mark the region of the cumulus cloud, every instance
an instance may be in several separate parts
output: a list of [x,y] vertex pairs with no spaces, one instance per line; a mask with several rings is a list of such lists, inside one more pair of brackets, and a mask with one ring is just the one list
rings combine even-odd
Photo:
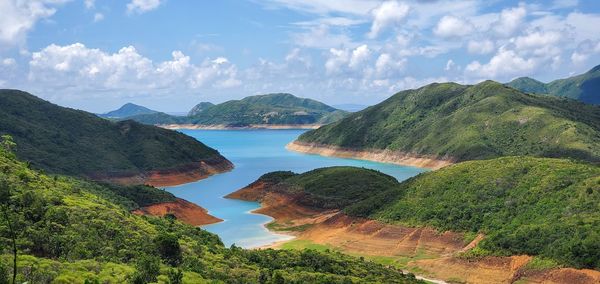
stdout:
[[488,54],[494,51],[495,47],[495,46],[494,42],[488,39],[484,39],[486,40],[471,40],[468,42],[467,49],[469,53],[474,54]]
[[532,58],[524,58],[518,55],[514,50],[509,50],[502,47],[497,54],[492,57],[488,63],[482,64],[478,61],[475,61],[466,66],[465,70],[467,74],[477,78],[483,78],[487,79],[494,78],[504,78],[514,76],[520,76],[524,74],[528,74],[538,67],[538,62]]
[[492,25],[494,31],[498,34],[502,36],[511,36],[521,27],[525,20],[527,13],[527,9],[523,6],[519,6],[513,8],[503,9],[499,16],[498,20]]
[[104,15],[101,13],[95,13],[94,18],[94,22],[99,22],[103,20],[104,19]]
[[183,81],[184,87],[193,88],[207,87],[224,88],[240,85],[241,81],[237,79],[237,71],[236,66],[232,64],[223,56],[212,60],[208,59],[199,65],[190,64],[190,58],[179,51],[173,51],[172,60],[156,63],[140,54],[133,46],[124,47],[115,53],[110,53],[97,49],[89,48],[79,42],[71,45],[61,46],[53,44],[33,54],[29,63],[29,80],[45,87],[56,89],[77,88],[91,90],[127,90],[132,91],[181,88]]
[[159,7],[161,3],[161,0],[132,0],[131,2],[127,4],[127,11],[130,13],[139,13],[139,14],[147,12],[155,9]]
[[0,2],[0,11],[2,11],[2,16],[0,16],[0,45],[12,46],[24,43],[27,34],[35,25],[40,20],[52,16],[56,11],[56,7],[61,4],[69,0],[31,0],[27,1],[13,0],[5,0]]
[[439,36],[446,38],[453,38],[462,37],[471,34],[474,30],[473,25],[469,22],[465,20],[461,19],[457,17],[447,15],[441,18],[434,30],[434,33]]
[[355,68],[359,67],[367,60],[370,55],[371,51],[369,50],[368,46],[363,44],[352,51],[352,54],[350,58],[349,65],[350,68]]
[[370,31],[367,35],[371,38],[376,38],[382,31],[393,24],[397,24],[404,20],[408,14],[409,10],[409,6],[404,3],[400,3],[396,1],[386,1],[372,11],[373,18],[373,22]]

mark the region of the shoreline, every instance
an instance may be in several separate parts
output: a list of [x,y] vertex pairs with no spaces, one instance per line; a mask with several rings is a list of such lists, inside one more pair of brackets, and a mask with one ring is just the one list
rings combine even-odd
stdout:
[[209,177],[213,175],[227,172],[233,170],[234,166],[231,162],[223,157],[219,157],[216,159],[209,159],[195,163],[178,167],[180,168],[165,170],[155,170],[132,175],[122,174],[116,174],[112,175],[108,174],[92,176],[91,178],[95,180],[125,185],[135,185],[144,184],[156,187],[170,187],[198,181]]
[[181,222],[194,226],[200,226],[218,223],[223,221],[223,220],[209,214],[208,210],[196,204],[181,198],[176,198],[176,200],[171,202],[163,202],[150,205],[139,208],[132,211],[132,214],[141,215],[148,215],[152,216],[163,217],[168,214],[174,215]]
[[420,156],[401,152],[386,150],[359,150],[340,147],[335,146],[331,146],[300,142],[296,140],[286,145],[286,149],[300,153],[311,154],[315,154],[323,156],[329,156],[343,158],[349,158],[383,163],[387,163],[405,166],[410,166],[429,169],[436,170],[455,163],[454,159],[441,159],[431,156]]
[[174,130],[184,129],[193,130],[259,130],[263,129],[276,130],[282,130],[305,129],[316,129],[322,126],[322,124],[251,124],[247,126],[232,126],[224,124],[207,125],[195,124],[159,124],[155,126],[167,129]]

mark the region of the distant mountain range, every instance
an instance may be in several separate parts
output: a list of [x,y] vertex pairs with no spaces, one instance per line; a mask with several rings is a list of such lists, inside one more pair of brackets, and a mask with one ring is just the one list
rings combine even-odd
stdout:
[[[14,90],[0,90],[0,134],[10,134],[17,144],[16,154],[20,159],[28,161],[36,168],[55,173],[87,177],[95,179],[115,179],[129,183],[147,183],[152,175],[169,175],[186,174],[199,176],[230,169],[233,165],[215,150],[188,136],[177,132],[145,125],[132,121],[115,122],[100,118],[93,114],[82,111],[61,107],[45,101],[25,92]],[[131,111],[136,112],[141,109],[131,104],[111,115],[123,114]]]
[[465,160],[486,159],[502,156],[523,155],[546,157],[567,157],[600,162],[600,107],[545,95],[527,94],[493,81],[487,81],[476,85],[462,85],[454,83],[434,83],[418,89],[402,91],[381,103],[350,115],[339,121],[305,133],[294,143],[309,153],[327,148],[331,150],[388,151],[385,157],[400,153],[412,158],[425,157],[456,162]]
[[562,97],[572,98],[586,103],[595,104],[600,104],[600,64],[583,74],[563,79],[556,80],[548,83],[544,83],[528,77],[520,77],[506,84],[506,85],[527,93],[542,94],[547,94]]
[[[239,100],[232,100],[216,105],[204,101],[193,107],[185,117],[171,115],[146,109],[134,108],[130,106],[126,109],[132,109],[131,113],[140,112],[135,114],[118,117],[112,116],[121,120],[130,119],[146,124],[158,125],[165,124],[221,125],[226,126],[241,127],[253,125],[285,125],[326,124],[339,120],[349,113],[332,107],[312,99],[300,98],[290,94],[281,93],[252,96]],[[121,111],[114,111],[119,114],[127,112]],[[115,112],[108,112],[104,117]]]

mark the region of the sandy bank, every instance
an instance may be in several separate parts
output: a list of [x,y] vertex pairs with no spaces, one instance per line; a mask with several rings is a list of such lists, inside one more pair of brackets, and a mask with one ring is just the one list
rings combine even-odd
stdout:
[[310,154],[316,154],[324,156],[331,156],[343,158],[351,158],[386,163],[390,163],[400,165],[434,169],[438,169],[454,163],[453,159],[442,159],[435,157],[419,156],[396,151],[384,150],[361,150],[330,146],[313,144],[294,141],[285,146],[287,149],[298,152]]
[[158,187],[174,186],[200,180],[208,177],[212,175],[229,171],[233,168],[233,163],[222,157],[215,157],[194,163],[181,166],[174,169],[162,170],[156,170],[138,174],[103,174],[93,175],[92,179],[125,185],[146,184]]
[[142,215],[160,216],[161,217],[167,214],[172,214],[179,220],[190,225],[197,226],[215,223],[223,221],[223,220],[208,214],[207,210],[193,203],[178,198],[176,201],[155,204],[132,211],[133,214]]
[[174,130],[181,129],[189,129],[212,130],[233,130],[256,129],[273,129],[277,130],[294,129],[316,129],[323,125],[319,124],[253,124],[246,126],[234,126],[222,124],[218,125],[208,125],[186,124],[170,124],[166,125],[155,125],[163,128]]
[[[227,196],[227,197],[260,202],[262,207],[255,212],[273,217],[277,226],[271,227],[286,232],[291,228],[298,240],[307,240],[317,244],[326,245],[347,253],[377,258],[386,257],[401,265],[402,269],[415,272],[429,278],[461,283],[521,283],[567,283],[571,284],[600,283],[600,272],[593,270],[581,270],[569,268],[538,270],[528,270],[526,266],[533,258],[525,255],[506,257],[486,257],[475,259],[467,259],[460,257],[460,253],[470,250],[486,237],[481,234],[467,244],[464,234],[450,231],[439,232],[431,228],[418,228],[386,224],[370,219],[350,217],[336,210],[321,210],[300,205],[297,197],[276,189],[270,184],[257,181],[246,187]],[[269,247],[277,248],[283,243],[278,243]]]

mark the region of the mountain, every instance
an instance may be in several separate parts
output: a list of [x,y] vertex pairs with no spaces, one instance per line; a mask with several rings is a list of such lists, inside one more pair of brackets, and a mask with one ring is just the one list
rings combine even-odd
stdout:
[[188,182],[215,173],[230,170],[233,165],[215,150],[190,137],[178,132],[140,124],[131,120],[115,122],[100,118],[90,113],[58,106],[21,91],[15,90],[0,90],[0,134],[10,134],[18,145],[16,152],[18,157],[29,162],[36,168],[51,172],[126,183],[151,183],[157,185],[167,185],[173,183]]
[[194,124],[213,125],[217,124],[232,125],[271,124],[323,124],[339,118],[346,113],[322,103],[311,99],[299,98],[290,94],[268,94],[248,97],[241,100],[234,100],[225,102],[206,109],[195,115],[188,118]]
[[131,116],[127,118],[146,124],[158,125],[179,124],[214,125],[237,127],[242,127],[267,124],[278,125],[325,124],[333,122],[345,117],[348,113],[311,99],[299,98],[290,94],[268,94],[248,97],[241,100],[233,100],[215,105],[204,102],[195,106],[186,117],[171,116],[163,113],[156,113]]
[[214,106],[214,104],[209,102],[200,102],[195,106],[188,112],[187,116],[192,116],[196,115],[209,108],[213,106]]
[[26,163],[20,162],[9,152],[10,144],[3,141],[0,151],[0,198],[3,213],[0,225],[0,283],[12,283],[13,259],[12,248],[14,239],[18,256],[16,260],[17,272],[14,283],[385,283],[426,283],[400,271],[336,252],[277,250],[247,250],[234,246],[225,249],[218,236],[197,227],[186,225],[173,218],[159,218],[133,215],[129,211],[129,205],[134,201],[127,196],[120,196],[110,188],[73,178],[61,176],[48,176],[30,169]]
[[100,117],[121,119],[137,115],[158,113],[156,111],[152,110],[145,107],[141,106],[131,103],[127,103],[116,110],[105,113],[100,115]]
[[528,93],[543,94],[547,94],[579,100],[586,103],[593,104],[600,104],[600,64],[583,74],[563,79],[556,80],[546,84],[527,77],[518,78],[506,84],[506,85]]
[[454,83],[431,84],[415,90],[402,91],[381,103],[350,115],[339,121],[302,134],[290,147],[302,151],[318,153],[322,152],[351,154],[355,151],[357,157],[403,163],[424,158],[452,162],[518,155],[549,157],[568,157],[596,162],[600,162],[600,107],[549,96],[526,94],[514,89],[492,81],[488,81],[475,85],[461,85]]
[[[597,228],[600,224],[600,166],[563,159],[524,157],[504,157],[488,160],[463,162],[430,172],[424,173],[400,183],[390,176],[372,170],[349,167],[322,168],[300,174],[288,172],[275,172],[266,174],[249,186],[228,196],[235,198],[258,201],[275,200],[263,206],[273,212],[282,209],[282,216],[290,216],[294,211],[301,212],[301,220],[320,220],[325,226],[312,225],[302,236],[324,236],[319,230],[339,230],[343,224],[354,224],[350,227],[356,247],[361,247],[360,240],[380,234],[392,237],[392,229],[379,231],[367,230],[378,225],[367,221],[362,225],[361,217],[378,221],[384,224],[397,224],[407,231],[411,228],[436,228],[440,234],[447,231],[467,233],[474,237],[481,232],[483,238],[469,254],[487,256],[533,255],[552,260],[555,268],[561,265],[579,268],[600,269],[600,232]],[[349,220],[330,214],[336,209],[355,219]],[[392,245],[406,245],[400,234]],[[285,204],[279,205],[277,200],[288,200]],[[366,233],[363,237],[358,235],[362,230]],[[312,223],[303,223],[306,229]],[[326,213],[312,215],[314,211]],[[295,220],[286,220],[293,225]]]

